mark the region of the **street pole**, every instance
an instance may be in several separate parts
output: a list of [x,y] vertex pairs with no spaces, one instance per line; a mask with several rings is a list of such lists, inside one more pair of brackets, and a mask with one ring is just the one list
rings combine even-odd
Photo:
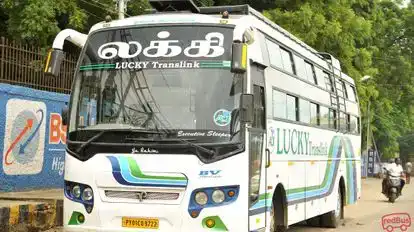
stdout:
[[370,129],[370,97],[368,100],[367,115],[367,142],[366,140],[367,146],[367,153],[369,149],[369,143],[370,139],[369,141]]
[[124,19],[125,2],[125,1],[126,0],[119,0],[118,3],[118,9],[119,19]]
[[367,115],[367,139],[366,143],[367,149],[366,158],[367,162],[365,166],[365,169],[366,177],[368,177],[368,172],[369,156],[369,138],[370,132],[369,134],[370,128],[370,98],[368,98]]

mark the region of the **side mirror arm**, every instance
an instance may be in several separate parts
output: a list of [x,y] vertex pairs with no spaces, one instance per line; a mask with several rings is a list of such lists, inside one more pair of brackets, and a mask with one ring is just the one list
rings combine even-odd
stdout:
[[69,112],[69,108],[66,106],[64,106],[61,113],[62,120],[62,124],[63,126],[67,126],[68,124]]

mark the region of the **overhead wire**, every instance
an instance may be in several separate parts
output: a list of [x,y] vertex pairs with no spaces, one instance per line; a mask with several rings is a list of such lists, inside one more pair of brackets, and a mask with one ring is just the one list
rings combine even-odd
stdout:
[[[115,10],[112,10],[110,9],[114,7],[112,7],[96,1],[94,0],[87,1],[85,0],[79,0],[87,4],[91,5],[95,7],[103,10],[109,13],[115,14],[119,13]],[[131,17],[131,15],[130,15],[125,12],[124,13],[126,16]]]

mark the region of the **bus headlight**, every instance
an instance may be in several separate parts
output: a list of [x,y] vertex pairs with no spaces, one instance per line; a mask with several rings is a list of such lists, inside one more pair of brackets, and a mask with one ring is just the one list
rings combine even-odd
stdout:
[[81,196],[81,189],[79,185],[75,185],[72,190],[72,193],[75,198],[80,198]]
[[92,199],[93,197],[93,193],[91,188],[88,188],[84,189],[84,190],[82,194],[82,200],[87,201],[93,200]]
[[64,190],[64,194],[66,198],[74,202],[76,202],[82,204],[85,208],[86,212],[90,214],[93,210],[94,206],[94,195],[91,186],[81,183],[73,182],[65,180],[64,183],[65,185]]
[[222,203],[225,199],[225,195],[223,191],[221,190],[215,190],[212,195],[212,200],[216,203]]
[[198,192],[195,196],[195,200],[197,204],[202,205],[206,205],[208,201],[208,197],[206,193],[204,192]]
[[206,208],[218,207],[233,203],[237,200],[239,194],[240,186],[236,185],[231,186],[219,186],[203,188],[195,189],[192,191],[188,208],[189,215],[193,218],[197,218],[202,210]]

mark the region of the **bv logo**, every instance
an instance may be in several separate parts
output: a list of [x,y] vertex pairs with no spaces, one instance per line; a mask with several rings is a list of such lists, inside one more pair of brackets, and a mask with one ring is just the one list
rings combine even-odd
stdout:
[[200,171],[199,176],[202,178],[217,178],[222,176],[218,175],[221,173],[221,170],[209,170],[207,171]]
[[6,124],[4,142],[3,168],[6,175],[31,175],[40,173],[42,169],[43,164],[45,140],[45,127],[46,105],[42,102],[37,102],[18,99],[11,99],[7,102],[6,109]]
[[383,216],[381,221],[384,231],[390,232],[397,231],[394,229],[399,229],[404,232],[408,230],[408,229],[411,225],[411,219],[409,214],[407,213],[393,213],[395,214],[390,214]]

